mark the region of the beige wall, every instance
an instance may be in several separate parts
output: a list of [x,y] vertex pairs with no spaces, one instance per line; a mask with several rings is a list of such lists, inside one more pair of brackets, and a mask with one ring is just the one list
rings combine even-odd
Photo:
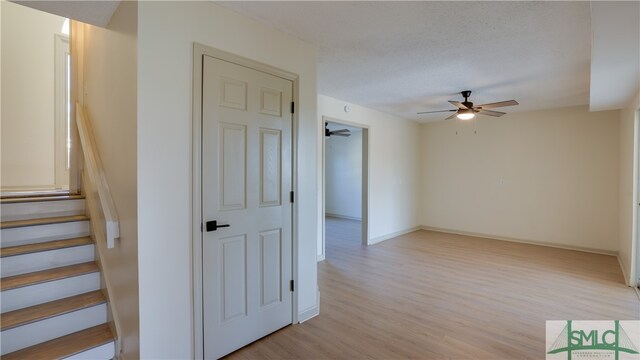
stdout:
[[620,111],[620,138],[619,155],[620,159],[619,198],[619,257],[626,280],[632,285],[637,284],[636,264],[637,258],[637,241],[634,245],[634,238],[637,232],[635,221],[637,215],[636,208],[637,194],[634,194],[635,181],[637,183],[637,174],[634,174],[634,166],[638,160],[637,155],[638,150],[635,144],[634,138],[637,137],[637,128],[636,111],[640,106],[640,94],[638,94],[638,100],[627,108]]
[[429,227],[570,247],[589,249],[613,253],[618,251],[618,167],[620,130],[617,111],[590,113],[586,106],[542,111],[509,114],[501,118],[478,117],[477,123],[449,121],[422,125],[422,224]]
[[60,33],[64,18],[28,8],[20,5],[0,0],[1,24],[1,88],[1,186],[3,190],[14,189],[46,189],[55,187],[54,128],[54,34]]
[[137,190],[137,38],[137,2],[122,2],[119,6],[106,29],[88,25],[84,25],[84,78],[85,84],[84,103],[89,119],[94,129],[95,138],[120,221],[120,237],[114,249],[106,249],[104,244],[99,244],[102,255],[102,265],[110,282],[110,293],[111,305],[120,323],[120,336],[124,358],[133,359],[139,358],[138,309]]
[[193,43],[197,42],[299,74],[298,132],[300,141],[297,163],[297,236],[298,242],[296,298],[299,316],[310,316],[318,311],[316,252],[316,235],[319,216],[317,199],[319,195],[317,177],[319,124],[316,109],[316,49],[306,43],[210,2],[139,2],[138,17],[138,169],[139,254],[140,308],[140,341],[141,357],[182,359],[195,357],[194,343],[192,269],[192,115]]

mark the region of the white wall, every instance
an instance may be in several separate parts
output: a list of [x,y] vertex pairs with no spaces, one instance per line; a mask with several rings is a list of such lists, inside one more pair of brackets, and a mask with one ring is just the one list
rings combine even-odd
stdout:
[[128,1],[120,4],[106,29],[90,25],[83,26],[84,41],[83,62],[85,88],[84,103],[89,120],[93,127],[96,142],[120,221],[120,237],[114,249],[106,249],[105,243],[99,243],[103,268],[111,284],[109,295],[110,305],[118,316],[123,355],[129,359],[139,358],[138,299],[138,277],[137,168],[136,148],[137,136],[137,90],[136,86],[137,62],[137,3]]
[[611,252],[618,251],[618,192],[619,124],[617,111],[590,113],[586,106],[542,111],[509,114],[500,118],[479,117],[477,121],[477,135],[473,133],[474,124],[463,121],[456,136],[456,121],[425,124],[421,130],[423,199],[422,224],[427,227],[563,246]]
[[192,161],[192,54],[194,41],[299,74],[300,100],[296,107],[299,113],[298,183],[297,196],[299,210],[297,231],[299,283],[296,290],[299,313],[317,311],[316,247],[318,215],[317,148],[320,127],[316,120],[316,50],[308,44],[221,7],[211,2],[140,2],[138,12],[138,227],[140,314],[140,355],[144,358],[193,358],[192,241],[191,167]]
[[619,155],[620,159],[619,200],[619,257],[625,277],[631,286],[637,283],[636,264],[638,251],[636,246],[633,242],[637,225],[635,221],[637,214],[636,207],[637,195],[634,191],[638,181],[637,174],[634,174],[634,166],[638,161],[638,150],[634,142],[636,143],[638,120],[635,119],[636,115],[636,110],[640,108],[640,92],[631,106],[620,111],[620,138]]
[[46,189],[55,187],[54,128],[54,34],[60,33],[64,18],[28,8],[24,6],[0,0],[1,14],[1,76],[1,186],[3,190],[14,189]]
[[334,136],[325,138],[325,214],[353,219],[360,220],[362,215],[362,130],[351,131],[351,136],[347,137]]
[[[419,213],[420,200],[415,194],[420,193],[419,148],[419,124],[408,120],[353,104],[350,112],[345,113],[343,109],[347,103],[324,95],[318,95],[318,122],[322,124],[322,116],[328,117],[353,123],[368,126],[369,130],[369,241],[373,243],[384,240],[396,234],[415,229],[419,224]],[[322,255],[322,242],[318,243],[318,255]]]

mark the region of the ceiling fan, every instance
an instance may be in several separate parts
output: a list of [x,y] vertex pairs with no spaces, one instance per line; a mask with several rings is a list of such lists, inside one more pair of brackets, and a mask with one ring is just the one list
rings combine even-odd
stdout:
[[326,137],[335,136],[349,137],[351,135],[351,131],[347,129],[334,130],[334,131],[329,130],[328,126],[328,122],[325,122],[325,135]]
[[430,111],[424,112],[419,112],[416,114],[422,114],[444,112],[456,112],[444,120],[448,120],[456,117],[461,120],[470,120],[474,118],[476,114],[498,117],[507,114],[503,112],[488,110],[494,108],[518,105],[519,103],[515,100],[510,100],[473,106],[475,105],[467,100],[471,94],[471,90],[461,91],[461,95],[465,98],[463,102],[455,101],[448,101],[458,109],[452,110]]

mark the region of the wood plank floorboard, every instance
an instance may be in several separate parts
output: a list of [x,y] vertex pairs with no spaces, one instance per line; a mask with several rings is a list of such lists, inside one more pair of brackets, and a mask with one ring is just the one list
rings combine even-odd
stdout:
[[2,331],[26,324],[83,309],[105,303],[106,299],[100,290],[94,291],[65,298],[4,313],[0,314],[1,329]]
[[0,248],[0,258],[5,257],[27,254],[44,251],[55,250],[66,248],[93,244],[93,240],[89,237],[82,237],[78,238],[75,238],[38,243],[2,248]]
[[50,269],[29,273],[3,278],[0,279],[0,290],[4,291],[31,285],[82,275],[100,271],[95,262],[88,262],[84,263],[71,265]]
[[39,344],[1,356],[3,360],[22,360],[26,359],[33,360],[44,360],[64,358],[96,347],[105,344],[114,340],[112,332],[107,324],[103,324],[74,333]]
[[65,216],[45,218],[31,219],[8,221],[0,222],[0,229],[18,228],[21,227],[36,226],[54,224],[73,222],[82,221],[87,221],[90,219],[85,215],[73,215],[69,216]]
[[545,358],[545,320],[598,320],[615,319],[640,320],[640,302],[634,290],[625,285],[617,259],[611,256],[482,238],[419,230],[366,248],[360,244],[360,222],[327,217],[326,260],[318,264],[318,274],[321,297],[320,315],[302,324],[289,326],[229,355],[229,359],[539,359]]

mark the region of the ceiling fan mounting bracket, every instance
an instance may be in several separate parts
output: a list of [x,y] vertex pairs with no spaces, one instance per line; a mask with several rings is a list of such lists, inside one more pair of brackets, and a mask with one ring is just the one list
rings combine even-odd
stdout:
[[470,97],[472,91],[470,90],[464,90],[466,91],[461,91],[461,95],[465,98],[465,102],[466,102],[468,97]]

